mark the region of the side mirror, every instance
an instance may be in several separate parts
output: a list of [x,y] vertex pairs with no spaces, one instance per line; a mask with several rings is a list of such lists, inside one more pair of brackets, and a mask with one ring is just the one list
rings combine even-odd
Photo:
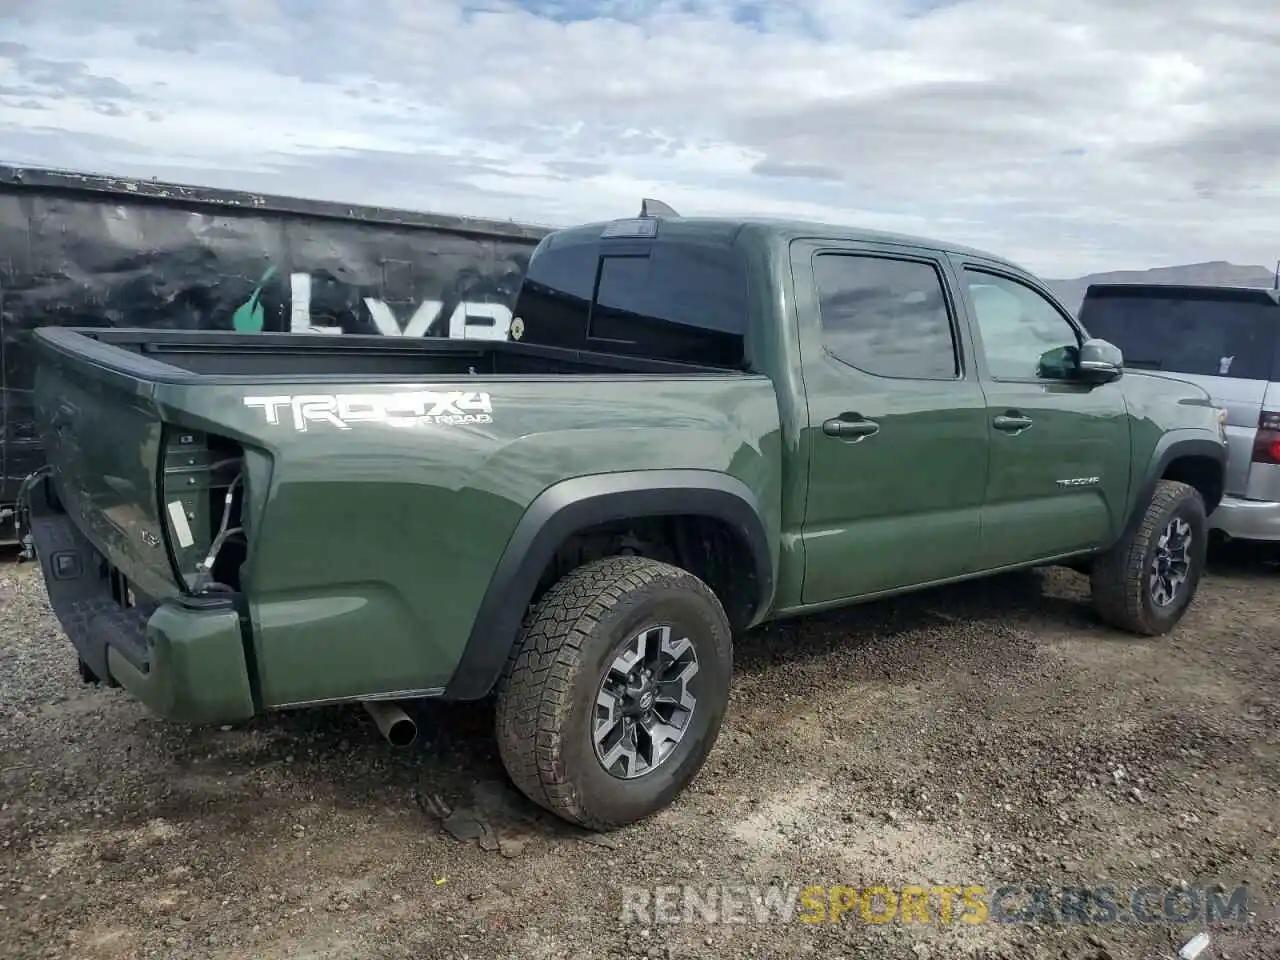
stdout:
[[1123,356],[1120,349],[1106,340],[1090,338],[1084,341],[1080,348],[1076,366],[1077,378],[1088,383],[1101,384],[1115,381],[1123,375]]

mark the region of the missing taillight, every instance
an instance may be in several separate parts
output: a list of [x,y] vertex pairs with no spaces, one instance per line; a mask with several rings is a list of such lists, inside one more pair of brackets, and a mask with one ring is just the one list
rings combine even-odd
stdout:
[[[238,590],[238,575],[239,563],[223,557],[223,552],[233,541],[237,544],[243,543],[243,530],[239,518],[241,500],[237,495],[242,488],[244,477],[242,469],[225,489],[219,525],[208,550],[197,571],[191,592],[198,593],[219,590]],[[225,583],[218,575],[219,569],[225,571],[222,575],[235,580],[235,584]],[[219,560],[223,561],[219,568]]]
[[1254,440],[1251,459],[1253,463],[1280,464],[1280,412],[1268,411],[1263,411],[1260,415],[1256,434]]
[[193,593],[234,592],[239,590],[239,569],[247,555],[241,519],[246,484],[242,448],[230,439],[202,432],[180,429],[168,433],[165,444],[161,518],[175,566],[188,590]]

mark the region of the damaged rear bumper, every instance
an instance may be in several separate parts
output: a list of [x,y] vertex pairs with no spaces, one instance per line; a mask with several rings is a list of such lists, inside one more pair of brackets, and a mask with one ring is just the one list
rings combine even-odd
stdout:
[[45,478],[29,485],[22,506],[51,606],[87,671],[103,682],[123,688],[156,714],[171,720],[196,723],[244,720],[256,713],[239,614],[233,597],[177,598],[156,602],[134,596],[127,583],[77,528],[71,518],[51,501]]

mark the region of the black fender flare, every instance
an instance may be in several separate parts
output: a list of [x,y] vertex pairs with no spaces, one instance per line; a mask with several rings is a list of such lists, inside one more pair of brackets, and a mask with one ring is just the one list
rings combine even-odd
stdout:
[[[1131,536],[1141,524],[1147,505],[1154,495],[1158,483],[1172,462],[1183,457],[1204,457],[1214,460],[1225,474],[1229,448],[1220,441],[1207,435],[1201,430],[1181,430],[1168,432],[1159,440],[1153,452],[1135,498],[1131,504],[1130,513],[1120,539],[1125,539]],[[1217,505],[1210,504],[1210,510]]]
[[478,700],[489,694],[500,676],[541,575],[561,544],[576,532],[610,520],[667,515],[705,515],[728,523],[749,547],[760,592],[749,623],[756,623],[771,603],[775,584],[775,566],[758,498],[746,484],[726,474],[694,469],[660,469],[597,474],[568,479],[548,487],[530,504],[517,525],[492,576],[476,616],[465,649],[443,695],[448,700]]

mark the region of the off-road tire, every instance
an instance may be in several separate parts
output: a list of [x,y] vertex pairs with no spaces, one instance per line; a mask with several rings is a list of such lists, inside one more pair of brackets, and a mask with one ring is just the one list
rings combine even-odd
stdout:
[[[1094,609],[1106,623],[1137,635],[1154,636],[1166,634],[1178,624],[1194,596],[1205,565],[1208,539],[1205,505],[1199,492],[1185,483],[1161,479],[1139,522],[1106,552],[1096,558],[1090,576]],[[1151,568],[1159,537],[1174,517],[1183,519],[1192,528],[1188,575],[1169,607],[1159,607],[1153,601],[1149,584]]]
[[[496,737],[502,762],[515,786],[534,802],[567,821],[592,830],[611,830],[650,816],[671,803],[693,780],[714,745],[727,707],[732,669],[732,630],[719,600],[703,581],[682,568],[636,556],[617,556],[583,565],[556,582],[526,616],[520,635],[497,686]],[[643,628],[658,622],[678,624],[693,643],[698,662],[698,693],[689,728],[667,759],[637,779],[625,780],[612,776],[597,758],[592,737],[592,721],[601,678],[624,644]]]

